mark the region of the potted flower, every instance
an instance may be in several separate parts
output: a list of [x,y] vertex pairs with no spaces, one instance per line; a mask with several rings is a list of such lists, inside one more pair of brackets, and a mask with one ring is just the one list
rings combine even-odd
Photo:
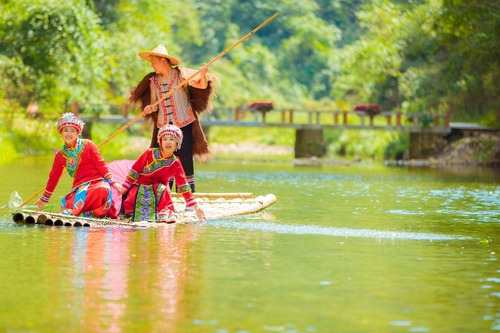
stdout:
[[255,102],[248,105],[249,109],[254,111],[258,111],[264,114],[272,110],[273,110],[274,107],[273,102]]
[[379,104],[368,104],[366,105],[358,105],[354,107],[354,111],[362,111],[368,115],[373,117],[374,116],[380,114],[382,110]]
[[261,113],[263,117],[263,121],[265,121],[265,117],[266,113],[274,109],[274,105],[273,102],[254,102],[250,104],[249,103],[248,108],[252,111],[257,111]]
[[373,117],[381,113],[382,109],[380,105],[376,104],[367,104],[365,105],[357,105],[354,107],[354,111],[362,112],[370,117],[370,125],[373,125]]

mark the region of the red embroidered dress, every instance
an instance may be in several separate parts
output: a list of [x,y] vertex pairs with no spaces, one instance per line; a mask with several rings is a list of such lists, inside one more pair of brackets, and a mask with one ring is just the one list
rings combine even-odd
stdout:
[[111,199],[112,196],[110,184],[112,185],[115,181],[110,172],[96,145],[92,141],[83,139],[78,139],[74,147],[70,148],[64,146],[56,153],[47,184],[41,200],[45,202],[49,201],[62,175],[64,168],[66,168],[70,176],[74,178],[72,189],[70,193],[64,197],[61,203],[61,211],[76,216],[80,215],[98,217],[107,216],[113,218],[117,218],[117,213]]
[[124,202],[124,210],[126,214],[133,214],[132,221],[153,221],[157,219],[156,215],[166,209],[174,211],[173,205],[168,188],[169,179],[174,177],[177,187],[177,192],[182,194],[186,202],[186,205],[190,207],[196,205],[196,202],[190,188],[183,168],[178,158],[174,155],[164,158],[159,148],[151,148],[144,152],[134,164],[131,169],[123,185],[125,188],[130,189]]

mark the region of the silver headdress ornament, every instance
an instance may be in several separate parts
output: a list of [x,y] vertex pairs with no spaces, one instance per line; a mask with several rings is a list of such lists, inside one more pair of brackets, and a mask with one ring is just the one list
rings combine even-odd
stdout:
[[74,115],[73,113],[69,112],[64,114],[63,115],[57,122],[57,128],[60,134],[62,130],[65,127],[71,126],[76,128],[78,132],[79,136],[80,135],[83,129],[85,123],[79,118]]
[[178,144],[177,149],[177,150],[181,148],[181,146],[183,139],[183,135],[182,130],[178,127],[174,125],[165,125],[159,129],[157,137],[158,142],[161,143],[161,139],[166,135],[171,135],[176,138]]

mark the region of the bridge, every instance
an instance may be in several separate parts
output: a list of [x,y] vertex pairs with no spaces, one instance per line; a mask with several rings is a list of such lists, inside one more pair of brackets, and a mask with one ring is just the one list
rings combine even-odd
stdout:
[[399,131],[449,133],[450,115],[439,115],[431,116],[420,113],[382,112],[376,116],[360,111],[316,111],[288,109],[284,110],[275,110],[266,112],[237,108],[217,108],[211,113],[205,113],[200,120],[204,126],[275,127],[280,127],[300,129],[343,129]]
[[[257,127],[279,127],[301,129],[344,129],[397,131],[416,132],[430,132],[446,134],[450,131],[450,115],[431,115],[419,113],[383,112],[377,115],[371,115],[367,113],[358,111],[316,111],[288,109],[265,112],[240,108],[215,108],[210,112],[204,113],[200,119],[203,126]],[[126,104],[120,115],[115,112],[109,114],[92,116],[81,114],[82,119],[89,121],[96,120],[102,122],[120,123],[125,124],[139,113],[138,109],[129,110]]]
[[[326,151],[323,141],[323,130],[327,129],[346,130],[369,130],[398,131],[410,133],[410,158],[424,158],[432,152],[428,151],[428,146],[436,147],[436,141],[440,141],[451,132],[450,123],[450,114],[440,115],[431,115],[419,113],[384,112],[374,115],[361,111],[319,111],[287,109],[266,111],[261,111],[244,108],[214,108],[213,112],[203,114],[200,118],[200,122],[208,135],[211,126],[250,127],[269,127],[292,128],[296,129],[295,157],[323,157]],[[95,121],[127,124],[140,111],[124,105],[120,109],[120,114],[97,115],[93,116],[79,115],[87,124]],[[438,147],[444,145],[441,141]]]

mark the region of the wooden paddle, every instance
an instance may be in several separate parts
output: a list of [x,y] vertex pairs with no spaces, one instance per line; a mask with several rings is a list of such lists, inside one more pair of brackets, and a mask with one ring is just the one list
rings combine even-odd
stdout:
[[[233,44],[214,58],[208,63],[205,65],[208,67],[214,63],[238,45],[250,37],[263,27],[276,18],[280,14],[276,13],[246,35]],[[134,123],[145,115],[144,110],[141,113],[121,127],[121,128],[111,135],[96,147],[100,148],[129,127]],[[196,72],[186,79],[184,80],[163,96],[163,97],[150,106],[155,106],[157,105],[167,98],[169,98],[173,93],[181,88],[196,77],[200,72],[198,69]],[[45,186],[21,204],[20,207],[24,206],[36,197],[40,195],[45,189]]]

